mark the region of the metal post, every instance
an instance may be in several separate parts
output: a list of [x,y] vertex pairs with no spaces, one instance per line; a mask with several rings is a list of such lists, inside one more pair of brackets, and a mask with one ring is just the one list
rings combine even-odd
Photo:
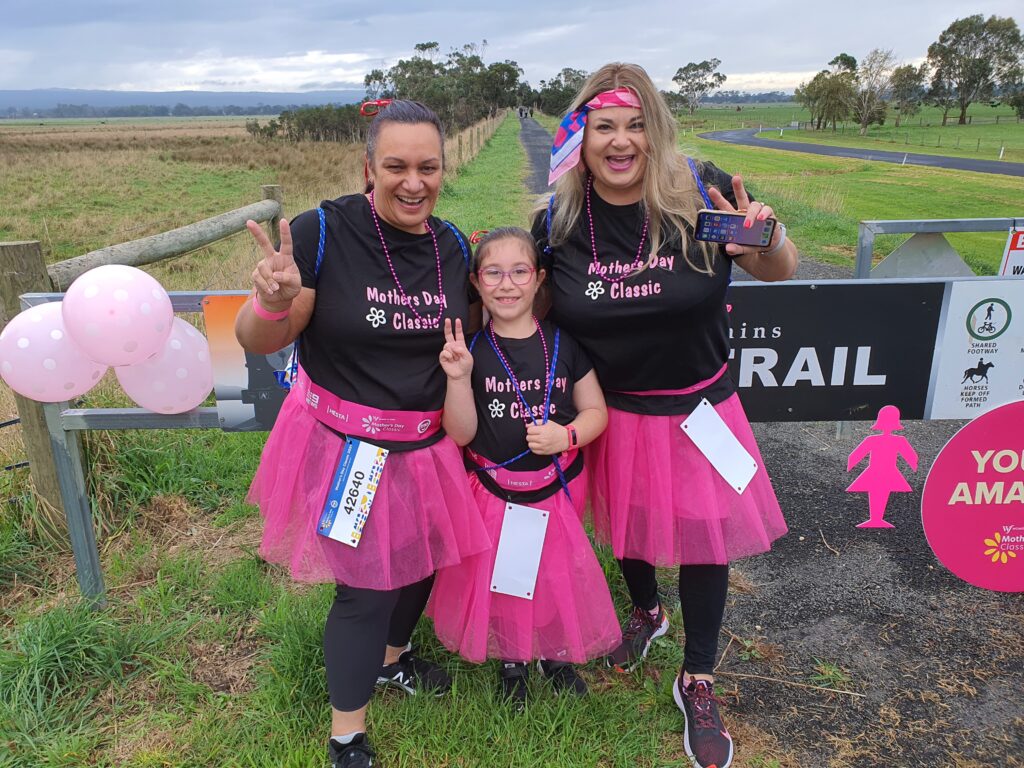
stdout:
[[866,222],[860,222],[858,226],[858,234],[857,253],[854,274],[854,278],[859,279],[867,279],[871,270],[873,255],[873,247],[875,236],[874,230]]
[[52,452],[76,565],[76,576],[83,596],[94,608],[104,608],[107,604],[91,509],[88,498],[82,463],[80,439],[78,433],[65,431],[61,422],[61,413],[68,403],[44,404],[44,410]]

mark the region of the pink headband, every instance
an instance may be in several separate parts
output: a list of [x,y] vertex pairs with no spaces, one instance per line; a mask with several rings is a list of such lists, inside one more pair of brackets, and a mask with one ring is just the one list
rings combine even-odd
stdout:
[[566,115],[559,127],[552,146],[549,170],[549,185],[579,163],[584,129],[586,125],[587,113],[593,110],[611,107],[627,107],[641,109],[641,104],[637,95],[629,88],[622,87],[600,93],[580,108]]

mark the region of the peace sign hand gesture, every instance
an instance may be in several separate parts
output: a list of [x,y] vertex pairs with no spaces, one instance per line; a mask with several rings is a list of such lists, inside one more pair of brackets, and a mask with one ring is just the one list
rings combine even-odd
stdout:
[[[753,225],[754,221],[762,221],[775,215],[772,208],[758,201],[751,201],[745,190],[741,176],[732,176],[732,185],[737,206],[735,208],[717,188],[712,187],[708,189],[708,195],[716,209],[731,212],[745,212],[746,216],[743,227],[748,228]],[[733,243],[726,243],[725,248],[726,253],[733,257],[759,253],[760,251],[769,250],[776,245],[781,237],[781,231],[777,226],[771,242],[767,247],[749,246],[744,246]]]
[[285,219],[281,219],[280,224],[281,241],[279,250],[275,250],[266,234],[257,222],[248,219],[246,226],[253,237],[263,256],[252,273],[252,279],[260,305],[269,312],[276,312],[288,309],[301,290],[301,277],[293,256],[292,240],[288,223]]
[[461,319],[455,318],[454,329],[450,318],[445,318],[444,330],[446,342],[440,354],[440,363],[449,380],[461,380],[469,377],[473,368],[473,358],[466,345],[462,328]]

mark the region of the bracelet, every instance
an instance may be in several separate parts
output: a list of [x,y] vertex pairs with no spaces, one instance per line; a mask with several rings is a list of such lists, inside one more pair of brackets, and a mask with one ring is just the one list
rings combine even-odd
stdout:
[[569,438],[569,449],[577,448],[578,444],[578,436],[575,427],[571,425],[565,425],[565,428],[568,434]]
[[786,226],[781,222],[777,222],[777,226],[781,233],[780,241],[773,247],[768,250],[760,251],[758,255],[765,256],[769,256],[773,255],[781,250],[785,244],[787,239],[787,233]]
[[278,312],[271,312],[263,307],[259,301],[258,295],[253,295],[252,307],[255,314],[262,319],[270,321],[277,321],[285,319],[290,314],[290,307]]

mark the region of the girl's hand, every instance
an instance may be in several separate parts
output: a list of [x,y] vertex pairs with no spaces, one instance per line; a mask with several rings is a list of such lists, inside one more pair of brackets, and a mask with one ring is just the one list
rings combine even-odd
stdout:
[[[746,216],[743,227],[747,228],[751,227],[755,221],[762,221],[775,215],[772,208],[758,201],[751,202],[743,184],[742,178],[738,175],[732,177],[732,183],[734,194],[738,207],[734,207],[717,188],[712,187],[708,189],[709,197],[716,209],[729,212],[746,211]],[[779,241],[781,237],[781,230],[777,225],[771,243],[766,247],[750,246],[744,246],[733,243],[726,243],[725,248],[726,253],[733,257],[759,253],[763,251],[771,250]]]
[[542,425],[529,425],[526,429],[527,446],[535,455],[554,455],[567,451],[569,447],[569,434],[565,427],[552,421],[548,422]]
[[263,308],[270,312],[282,311],[289,308],[301,290],[301,277],[293,256],[292,240],[288,223],[285,219],[281,219],[280,224],[281,241],[279,250],[275,250],[269,239],[259,224],[252,220],[246,221],[246,227],[252,235],[263,256],[252,273],[252,278],[258,301]]
[[444,328],[446,342],[439,356],[440,363],[449,380],[461,380],[470,376],[473,368],[473,358],[466,346],[460,318],[456,318],[453,330],[451,318],[446,318]]

